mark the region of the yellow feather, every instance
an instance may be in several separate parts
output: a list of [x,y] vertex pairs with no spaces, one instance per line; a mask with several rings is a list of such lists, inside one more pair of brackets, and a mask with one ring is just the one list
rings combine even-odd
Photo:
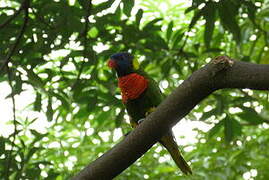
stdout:
[[133,66],[134,70],[138,70],[139,68],[139,63],[137,59],[133,59]]

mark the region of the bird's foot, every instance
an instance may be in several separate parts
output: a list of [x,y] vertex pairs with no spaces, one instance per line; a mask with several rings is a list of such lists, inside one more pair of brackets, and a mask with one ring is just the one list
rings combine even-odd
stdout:
[[145,119],[146,118],[141,118],[143,119],[138,120],[138,125],[142,123]]
[[151,108],[147,111],[145,115],[148,116],[148,115],[156,110],[156,107],[153,107]]

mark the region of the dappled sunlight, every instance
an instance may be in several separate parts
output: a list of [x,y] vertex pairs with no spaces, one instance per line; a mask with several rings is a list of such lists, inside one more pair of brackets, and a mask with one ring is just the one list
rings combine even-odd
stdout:
[[[264,67],[269,64],[268,11],[268,0],[252,1],[214,0],[210,1],[196,0],[189,1],[137,0],[133,1],[113,0],[54,0],[49,3],[45,1],[22,1],[0,0],[0,107],[1,113],[0,130],[0,174],[6,179],[34,179],[38,177],[45,179],[69,179],[125,138],[132,130],[129,124],[131,120],[125,108],[121,93],[117,83],[118,78],[115,72],[105,65],[112,54],[123,51],[131,53],[138,61],[148,76],[155,80],[158,86],[166,97],[185,81],[191,82],[190,74],[208,65],[216,56],[226,55],[236,60],[248,63],[260,64]],[[269,91],[258,91],[252,89],[221,89],[209,95],[172,128],[176,142],[193,171],[193,176],[183,176],[164,147],[158,143],[154,145],[133,164],[116,177],[115,180],[136,179],[202,179],[240,179],[249,180],[269,178],[267,161],[269,142],[268,135],[269,123]],[[253,76],[242,73],[236,74],[244,81],[258,78],[258,73]],[[191,84],[186,91],[191,93],[196,85]],[[15,119],[13,115],[13,96],[15,100]],[[133,69],[129,72],[140,73],[146,77],[142,72]],[[147,105],[146,101],[138,105]],[[215,77],[215,73],[207,75]],[[195,97],[200,95],[199,89]],[[180,113],[186,109],[178,109]],[[229,69],[226,75],[229,77]]]
[[243,176],[244,180],[254,180],[254,179],[258,174],[257,170],[256,169],[252,169],[249,171],[244,173]]
[[115,142],[119,140],[119,139],[123,137],[123,134],[121,129],[120,128],[116,128],[113,133],[113,141]]

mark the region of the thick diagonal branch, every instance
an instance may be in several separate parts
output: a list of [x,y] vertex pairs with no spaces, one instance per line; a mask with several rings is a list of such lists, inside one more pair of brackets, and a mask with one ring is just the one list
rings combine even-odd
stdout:
[[124,139],[118,144],[82,170],[74,179],[111,179],[119,174],[133,163],[147,151],[163,135],[174,125],[190,112],[196,105],[210,94],[216,90],[226,88],[247,88],[259,90],[269,90],[269,65],[260,65],[237,61],[234,61],[227,57],[222,56],[195,72],[168,96],[155,111],[148,116],[145,121],[141,124]]

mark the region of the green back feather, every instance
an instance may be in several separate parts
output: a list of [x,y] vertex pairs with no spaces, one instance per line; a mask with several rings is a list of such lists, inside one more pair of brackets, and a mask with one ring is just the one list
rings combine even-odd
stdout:
[[163,99],[163,95],[160,90],[158,84],[143,71],[142,70],[138,70],[135,72],[143,76],[149,81],[147,89],[136,99],[133,100],[129,100],[126,104],[126,108],[129,115],[131,117],[132,121],[136,122],[141,119],[144,118],[145,118],[146,113],[152,108],[156,107],[161,103]]

